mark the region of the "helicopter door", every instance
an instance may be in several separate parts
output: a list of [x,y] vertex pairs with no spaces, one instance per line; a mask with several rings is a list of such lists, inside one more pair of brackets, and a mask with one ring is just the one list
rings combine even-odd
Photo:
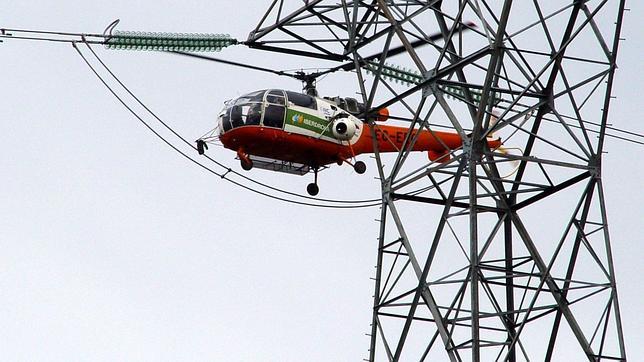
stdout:
[[264,116],[263,123],[265,127],[283,128],[284,124],[285,113],[285,99],[283,91],[277,90],[272,90],[266,94],[266,102],[264,112]]

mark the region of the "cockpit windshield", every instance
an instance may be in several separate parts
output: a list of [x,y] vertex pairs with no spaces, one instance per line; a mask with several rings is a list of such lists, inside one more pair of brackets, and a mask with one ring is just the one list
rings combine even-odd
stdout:
[[[279,90],[262,90],[247,94],[226,103],[224,108],[219,115],[219,119],[220,129],[225,132],[237,127],[246,126],[263,126],[277,128],[282,128],[284,123],[285,109],[283,92]],[[264,97],[268,93],[267,98]]]
[[260,90],[262,91],[258,91],[247,94],[240,97],[235,100],[235,104],[242,104],[252,102],[262,102],[266,91],[264,90]]

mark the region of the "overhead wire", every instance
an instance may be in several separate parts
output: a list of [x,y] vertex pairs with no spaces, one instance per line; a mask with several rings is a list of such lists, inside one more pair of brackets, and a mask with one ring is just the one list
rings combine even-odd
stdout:
[[[86,45],[90,51],[103,67],[128,94],[140,105],[168,130],[190,147],[196,150],[196,147],[172,128],[159,117],[136,96],[111,70],[93,50],[87,43]],[[340,200],[319,198],[315,198],[283,190],[255,180],[233,170],[230,170],[230,172],[242,178],[261,186],[275,191],[302,198],[333,203],[343,203],[354,204],[379,201],[381,199],[353,200]],[[230,168],[207,155],[203,155],[209,160],[216,164],[217,166],[227,169]]]
[[[48,31],[21,29],[14,29],[0,28],[0,38],[27,40],[33,40],[42,41],[70,43],[82,42],[88,44],[104,44],[104,41],[92,40],[86,40],[87,37],[102,39],[107,37],[103,34],[79,33]],[[634,137],[644,139],[644,134],[639,133],[616,127],[605,125],[606,129],[622,133]],[[641,141],[605,132],[605,136],[619,140],[640,145],[644,145],[644,141]],[[55,38],[45,38],[46,35],[64,36],[71,37],[79,37],[76,39],[65,38],[61,39]],[[318,72],[322,74],[326,75],[328,71],[344,70],[343,66],[330,68],[326,71]],[[601,127],[598,123],[586,120],[580,121],[594,126]],[[551,122],[558,122],[560,121],[544,117],[544,120]],[[589,132],[599,134],[597,130],[588,129]],[[562,115],[563,118],[574,119],[578,118]],[[27,35],[15,35],[12,33],[22,33]],[[577,125],[571,124],[566,125],[579,128]],[[190,56],[203,57],[195,54],[189,54]],[[38,34],[44,36],[34,36],[28,34]],[[233,65],[238,65],[233,62],[229,62]],[[281,71],[272,71],[279,74]],[[292,74],[282,74],[290,76]],[[451,128],[449,125],[444,127]]]
[[[560,116],[565,119],[581,122],[581,123],[597,127],[603,127],[600,123],[585,119],[581,119],[569,115],[561,114]],[[622,133],[639,138],[644,139],[644,134],[640,134],[635,132],[611,126],[606,124],[605,129]],[[605,136],[644,146],[644,142],[605,132]],[[548,122],[558,124],[562,123],[562,121],[544,116],[541,118]],[[581,129],[581,126],[573,123],[564,122],[565,125],[574,128]],[[599,130],[587,128],[586,131],[591,133],[600,134]],[[531,106],[518,102],[515,105],[528,108]],[[501,98],[501,102],[506,103],[512,103],[509,101]]]
[[[610,126],[606,126],[606,129],[626,134],[630,136],[643,139],[641,141],[606,132],[604,136],[613,138],[618,140],[640,145],[644,145],[644,134],[639,133]],[[431,126],[454,130],[455,129],[452,125],[444,124],[430,123],[429,125]],[[388,118],[401,121],[411,122],[412,118],[390,115]],[[543,116],[542,119],[547,122],[552,123],[559,124],[562,122],[560,121],[549,117]],[[580,122],[597,127],[601,127],[601,124],[591,121],[582,119]],[[580,125],[566,122],[565,125],[577,129],[581,129]],[[599,134],[600,131],[589,128],[585,130],[590,133]],[[566,115],[561,115],[562,118],[573,120],[578,120],[577,118]],[[526,105],[521,103],[517,103],[518,106],[522,106],[526,108],[530,108]],[[464,128],[465,132],[470,129]],[[500,100],[503,102],[509,102],[505,100]]]
[[[614,127],[610,125],[603,126],[602,124],[585,119],[581,119],[567,115],[561,115],[561,117],[567,119],[580,122],[581,123],[598,127],[605,127],[605,129],[626,134],[633,137],[644,139],[644,134],[641,134],[631,131]],[[644,145],[644,141],[639,141],[634,139],[605,132],[604,135],[608,137],[640,145]],[[579,129],[583,129],[582,126],[543,116],[542,119],[547,122],[559,124],[563,123],[566,126]],[[462,96],[443,91],[447,94],[449,98],[466,103],[473,106],[477,106],[476,103],[468,101]],[[404,121],[410,121],[410,118],[398,117],[390,115],[389,118]],[[435,124],[433,125],[449,129],[455,129],[452,125]],[[584,131],[596,134],[600,134],[600,130],[591,129],[589,128]],[[520,102],[516,102],[515,106],[529,108],[529,106]],[[503,99],[499,99],[499,102],[508,103],[508,104],[513,102]],[[416,84],[405,81],[401,81],[408,86]],[[380,77],[380,80],[384,82],[386,77],[388,76]],[[392,78],[398,82],[397,78]],[[395,92],[394,95],[398,96]]]
[[[38,37],[18,37],[11,35],[7,35],[3,32],[0,37],[18,39],[23,39],[71,43],[92,71],[118,100],[127,109],[152,132],[165,143],[177,152],[194,163],[215,175],[249,191],[274,199],[285,202],[314,207],[346,209],[371,207],[381,205],[381,199],[359,200],[339,200],[316,198],[310,197],[280,189],[245,176],[233,170],[229,167],[206,155],[207,159],[224,169],[225,173],[220,173],[197,161],[182,151],[162,136],[148,124],[120,97],[115,92],[90,64],[77,47],[78,42],[84,43],[102,66],[119,84],[122,88],[167,129],[194,150],[195,146],[171,128],[153,112],[128,89],[93,50],[90,44],[103,44],[100,42],[88,41],[83,34],[32,31],[32,33],[65,35],[70,36],[80,36],[82,41],[66,39],[50,39]],[[253,188],[231,179],[225,176],[232,174],[270,190],[292,196],[329,204],[297,201],[273,195]],[[610,126],[605,127],[614,131],[621,132],[630,136],[644,138],[642,134]],[[627,142],[644,145],[643,142],[607,133],[606,136]],[[596,126],[601,125],[585,120],[580,121]],[[320,80],[330,73],[322,71],[323,76]],[[599,131],[588,129],[591,133],[599,133]],[[577,119],[568,115],[563,118]],[[546,121],[556,122],[555,120],[551,120],[544,117]],[[93,34],[85,34],[91,37],[98,36]],[[402,117],[394,117],[402,120]],[[443,127],[450,128],[448,125]]]
[[[352,209],[372,207],[381,205],[381,200],[350,201],[357,204],[341,205],[325,204],[299,201],[277,196],[258,190],[226,177],[230,173],[234,173],[249,181],[255,182],[263,186],[263,184],[248,178],[235,172],[235,171],[211,158],[208,158],[227,171],[224,173],[220,173],[201,163],[191,157],[169,141],[157,131],[126,103],[105,80],[91,64],[78,47],[76,42],[72,42],[73,47],[85,63],[94,74],[115,98],[150,131],[158,138],[175,151],[195,164],[215,175],[242,188],[269,198],[289,203],[305,206],[341,209]],[[293,196],[307,197],[282,190],[267,185],[264,186],[273,190],[283,192]],[[339,203],[347,200],[337,200],[325,201],[325,199],[311,199],[331,203]],[[192,149],[194,147],[169,127],[170,131],[186,142]],[[150,110],[141,103],[142,106],[152,114]],[[163,121],[155,115],[155,116],[161,123]],[[89,44],[85,44],[91,49]]]
[[[275,198],[282,201],[292,202],[308,206],[312,206],[332,208],[335,207],[344,209],[372,207],[381,205],[381,199],[355,200],[338,200],[318,198],[314,198],[286,191],[255,180],[245,176],[220,163],[216,160],[206,155],[203,155],[208,159],[217,165],[226,169],[226,173],[220,175],[214,171],[209,170],[224,179],[234,183],[239,186],[245,187],[225,177],[229,172],[235,175],[266,188],[293,196],[319,201],[331,203],[350,204],[365,204],[356,206],[339,206],[304,203],[277,197],[264,193],[258,192],[265,196]],[[196,151],[196,147],[173,129],[142,102],[110,69],[87,43],[86,45],[90,51],[103,67],[118,83],[132,98],[166,128],[187,145]],[[208,168],[181,152],[184,157],[188,157],[192,162],[197,163],[200,167]],[[140,121],[144,122],[139,116],[135,114]],[[416,190],[415,193],[419,193],[423,190]],[[161,137],[157,132],[153,132],[159,137]],[[109,86],[103,82],[108,88]],[[118,96],[112,92],[117,98]],[[123,103],[122,99],[118,99]],[[172,148],[178,151],[175,147]]]
[[[605,136],[617,139],[623,141],[641,145],[644,145],[644,141],[640,141],[609,133],[605,133]],[[636,137],[644,139],[644,134],[640,134],[630,131],[623,130],[613,127],[606,126],[606,128],[624,133]],[[429,123],[428,125],[430,126],[453,130],[455,129],[452,125],[446,124]],[[413,118],[406,117],[394,116],[390,115],[389,118],[392,119],[407,122],[411,122]],[[546,117],[542,117],[542,119],[548,122],[555,123],[559,123],[561,122],[551,118]],[[566,123],[566,125],[575,128],[580,128],[579,126],[574,124]],[[586,130],[591,133],[599,134],[599,131],[591,129]],[[594,125],[592,121],[581,121],[588,124]],[[562,115],[562,118],[571,118],[573,117]],[[465,131],[469,131],[472,129],[464,128]]]
[[[241,174],[233,170],[229,167],[206,155],[207,158],[218,166],[225,169],[225,173],[221,174],[202,164],[186,154],[162,136],[144,120],[130,107],[126,103],[107,83],[83,55],[77,47],[75,42],[71,43],[87,65],[109,91],[129,111],[156,136],[177,152],[194,163],[221,178],[245,189],[276,200],[307,206],[344,209],[351,209],[373,207],[381,205],[381,199],[354,200],[338,200],[318,198],[314,198],[286,191],[252,179]],[[167,129],[191,148],[196,150],[195,146],[183,137],[159,117],[132,92],[109,68],[93,50],[89,44],[85,43],[92,54],[103,67],[131,97]],[[289,195],[323,202],[344,204],[348,203],[354,205],[338,205],[314,204],[310,202],[297,201],[275,196],[249,187],[226,177],[230,173],[231,173],[244,179],[275,191],[281,192]]]

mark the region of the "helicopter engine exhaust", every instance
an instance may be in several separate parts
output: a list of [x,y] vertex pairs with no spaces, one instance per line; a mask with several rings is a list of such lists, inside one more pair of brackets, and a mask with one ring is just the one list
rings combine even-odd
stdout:
[[339,140],[349,140],[355,135],[356,131],[356,126],[354,122],[347,118],[339,118],[334,121],[332,125],[332,132],[335,138]]

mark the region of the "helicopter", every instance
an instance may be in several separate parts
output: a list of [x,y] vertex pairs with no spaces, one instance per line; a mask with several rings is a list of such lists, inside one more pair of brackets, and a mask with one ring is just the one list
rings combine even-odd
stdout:
[[[207,142],[217,137],[224,147],[235,152],[243,170],[258,168],[301,175],[314,171],[314,181],[307,186],[308,195],[315,196],[320,191],[317,182],[318,171],[333,163],[351,165],[357,174],[362,174],[367,170],[364,161],[353,161],[358,155],[375,152],[375,147],[381,152],[397,152],[404,147],[405,140],[410,136],[417,138],[410,151],[425,151],[431,161],[446,162],[450,159],[450,152],[462,146],[462,139],[457,133],[425,130],[382,124],[387,121],[389,114],[387,108],[383,108],[372,118],[359,118],[358,115],[364,114],[365,107],[355,99],[338,97],[326,98],[280,89],[267,89],[249,93],[227,102],[217,118],[217,135],[201,138],[197,142],[198,153],[203,154],[207,148]],[[487,144],[492,149],[501,147],[501,139],[488,137]]]
[[[315,180],[307,185],[307,193],[312,196],[319,194],[318,172],[334,163],[339,165],[348,164],[360,175],[367,171],[364,161],[355,160],[357,155],[375,153],[375,147],[381,152],[399,152],[406,144],[408,138],[417,138],[410,150],[427,152],[430,161],[445,162],[450,160],[451,151],[462,146],[463,140],[458,133],[424,130],[384,124],[389,118],[389,109],[367,110],[365,105],[350,97],[320,97],[315,87],[315,82],[318,77],[340,70],[349,71],[355,69],[355,62],[349,62],[320,72],[308,74],[298,70],[295,74],[186,52],[170,51],[176,54],[292,77],[303,82],[303,92],[278,89],[268,89],[255,91],[225,102],[224,107],[217,117],[217,125],[213,131],[196,141],[198,153],[203,155],[209,144],[218,139],[224,147],[235,152],[242,168],[247,171],[257,168],[300,175],[313,171]],[[412,47],[424,45],[428,41],[435,41],[443,37],[438,33],[411,43]],[[487,144],[490,149],[501,148],[501,139],[487,136]],[[401,46],[389,50],[386,55],[393,56],[406,50]],[[382,54],[375,54],[361,60],[364,65],[379,58]],[[458,27],[456,31],[464,31],[476,26],[470,22]]]

